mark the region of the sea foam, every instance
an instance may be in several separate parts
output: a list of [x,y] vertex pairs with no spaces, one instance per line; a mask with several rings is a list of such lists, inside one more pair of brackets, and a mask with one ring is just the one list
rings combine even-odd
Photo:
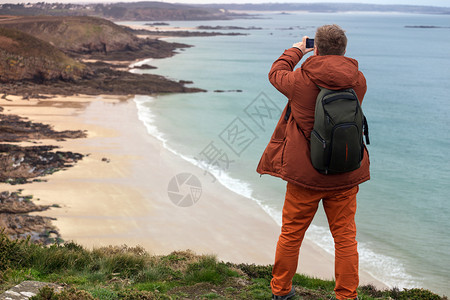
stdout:
[[138,118],[145,126],[149,134],[160,141],[165,149],[196,166],[203,170],[208,172],[214,176],[217,181],[231,191],[254,201],[270,216],[274,219],[277,224],[281,226],[281,212],[278,212],[275,208],[265,204],[260,200],[253,197],[253,191],[249,183],[239,179],[231,177],[228,173],[214,165],[203,163],[199,163],[197,159],[187,156],[172,148],[168,143],[168,141],[163,133],[159,130],[155,124],[155,116],[151,110],[150,106],[151,102],[156,101],[153,97],[141,95],[136,95],[134,99],[138,112]]
[[[410,288],[419,286],[418,282],[414,280],[414,278],[406,272],[404,265],[397,259],[373,251],[366,243],[358,242],[358,248],[360,269],[363,270],[373,277],[382,282],[391,288],[395,287]],[[308,229],[308,233],[306,238],[310,240],[330,254],[334,256],[334,242],[331,234],[328,228],[326,228],[312,224]]]

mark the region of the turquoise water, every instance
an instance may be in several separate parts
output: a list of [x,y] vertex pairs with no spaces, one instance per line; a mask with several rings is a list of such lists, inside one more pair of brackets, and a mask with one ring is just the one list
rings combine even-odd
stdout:
[[[304,35],[313,36],[317,25],[338,23],[346,30],[349,40],[347,55],[358,60],[368,82],[368,88],[363,107],[368,118],[372,143],[369,147],[371,162],[372,180],[361,185],[358,201],[357,223],[360,258],[360,267],[388,285],[403,288],[424,287],[441,294],[450,295],[450,255],[449,222],[450,163],[445,155],[450,148],[449,122],[450,116],[450,28],[419,29],[403,27],[409,25],[450,26],[450,16],[395,14],[297,14],[285,15],[271,14],[262,19],[223,21],[169,22],[172,26],[225,25],[262,27],[262,30],[241,31],[248,36],[228,36],[169,39],[195,45],[170,59],[152,60],[148,63],[159,68],[148,72],[160,74],[176,80],[193,80],[194,86],[209,90],[205,93],[161,96],[154,99],[142,96],[136,98],[143,122],[149,127],[149,132],[164,141],[166,147],[196,164],[195,158],[205,158],[205,149],[213,147],[220,152],[221,161],[214,161],[208,171],[216,175],[218,182],[258,202],[279,223],[285,188],[284,181],[266,175],[261,177],[254,171],[286,100],[268,83],[267,74],[272,63],[281,53]],[[319,212],[306,236],[329,252],[333,252],[333,245],[324,214]],[[271,115],[262,121],[246,114],[262,103],[269,104]],[[230,140],[230,135],[236,127],[246,129],[239,142]],[[214,90],[240,90],[244,92],[215,93]],[[205,177],[200,180],[211,180]]]

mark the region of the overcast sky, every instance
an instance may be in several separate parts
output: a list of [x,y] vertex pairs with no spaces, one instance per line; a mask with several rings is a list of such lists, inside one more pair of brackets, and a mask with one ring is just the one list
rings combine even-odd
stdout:
[[[422,5],[443,6],[450,7],[450,0],[358,0],[354,1],[350,0],[308,0],[304,1],[298,0],[281,0],[277,1],[271,0],[179,0],[177,1],[164,1],[162,2],[175,3],[199,3],[203,4],[212,3],[267,3],[269,2],[276,3],[276,2],[281,3],[291,2],[298,3],[308,3],[331,2],[341,2],[361,3],[384,4],[399,4]],[[73,3],[88,2],[93,3],[93,2],[97,3],[102,2],[102,3],[121,2],[137,2],[137,0],[85,0],[81,1],[65,0],[19,0],[0,0],[0,3],[11,3],[46,2]]]

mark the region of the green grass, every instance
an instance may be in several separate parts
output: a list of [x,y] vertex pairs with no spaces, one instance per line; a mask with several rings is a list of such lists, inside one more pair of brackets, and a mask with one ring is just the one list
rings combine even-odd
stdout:
[[293,284],[296,285],[302,286],[309,289],[318,290],[330,291],[331,292],[333,291],[335,286],[335,282],[334,281],[330,281],[314,278],[299,274],[295,274],[293,280]]
[[201,282],[209,282],[215,284],[219,284],[224,283],[227,278],[232,277],[238,276],[237,272],[233,271],[225,264],[221,262],[219,263],[214,256],[203,256],[199,262],[193,263],[188,265],[184,278],[185,281],[189,284],[193,284]]
[[[244,264],[236,264],[220,262],[213,255],[196,255],[189,251],[179,251],[163,256],[150,256],[142,247],[105,247],[88,250],[73,242],[46,247],[33,244],[28,241],[17,241],[11,240],[0,232],[0,290],[3,291],[25,280],[33,280],[65,284],[65,290],[57,295],[51,288],[44,288],[32,300],[55,299],[174,299],[270,299],[271,295],[270,285],[272,266],[263,266]],[[328,299],[333,296],[334,282],[308,277],[304,275],[296,274],[293,279],[293,285],[299,296],[295,299]],[[422,289],[403,290],[395,289],[380,291],[371,286],[361,286],[358,291],[361,300],[381,299],[447,299]]]

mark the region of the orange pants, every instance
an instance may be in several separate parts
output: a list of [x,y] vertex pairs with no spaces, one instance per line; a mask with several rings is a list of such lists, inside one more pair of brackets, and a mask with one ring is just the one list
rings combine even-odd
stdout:
[[321,199],[323,200],[323,204],[335,245],[335,293],[337,299],[353,299],[357,297],[356,289],[359,283],[358,266],[358,257],[356,237],[356,228],[354,219],[356,211],[356,195],[359,190],[358,186],[349,189],[324,192],[306,189],[293,183],[288,183],[282,218],[282,226],[276,250],[275,261],[272,274],[273,278],[271,282],[272,293],[276,295],[285,295],[289,293],[292,287],[292,280],[297,268],[300,247],[306,231],[313,219]]

